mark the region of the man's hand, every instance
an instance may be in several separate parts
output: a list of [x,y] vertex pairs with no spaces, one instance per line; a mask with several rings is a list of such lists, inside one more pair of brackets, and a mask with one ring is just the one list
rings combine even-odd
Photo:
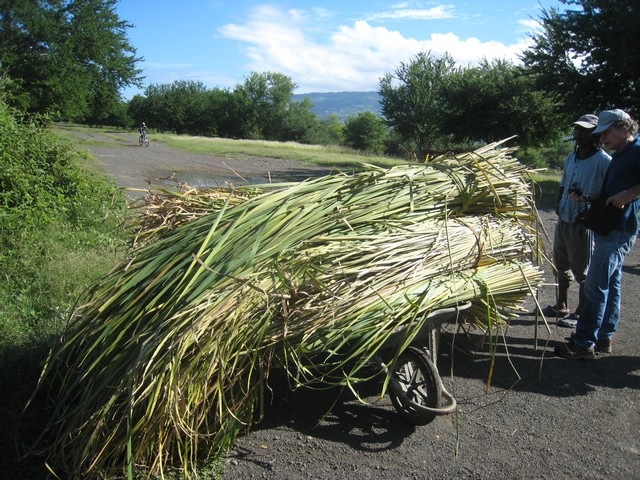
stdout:
[[612,196],[607,198],[605,204],[609,205],[610,204],[614,206],[622,209],[629,203],[640,197],[640,183],[631,188],[618,193]]

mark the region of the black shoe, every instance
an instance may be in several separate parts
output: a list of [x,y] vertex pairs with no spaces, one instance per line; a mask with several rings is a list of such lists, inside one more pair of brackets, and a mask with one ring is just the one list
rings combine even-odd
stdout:
[[600,353],[612,353],[613,349],[612,348],[612,341],[608,339],[597,340],[595,347],[595,352]]
[[550,305],[549,305],[543,309],[542,312],[545,316],[550,317],[557,317],[562,318],[568,316],[571,312],[567,309],[560,309],[558,310],[556,306]]
[[595,351],[593,347],[584,347],[577,344],[572,341],[556,346],[554,350],[557,355],[567,359],[574,359],[591,360],[595,359]]

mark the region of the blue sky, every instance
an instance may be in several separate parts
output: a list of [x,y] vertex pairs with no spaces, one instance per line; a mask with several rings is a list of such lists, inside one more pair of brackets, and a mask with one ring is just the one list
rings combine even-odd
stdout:
[[129,89],[124,92],[126,98],[143,91],[147,85],[171,83],[176,80],[199,81],[208,87],[231,88],[242,83],[251,72],[280,72],[290,77],[297,85],[296,93],[377,90],[380,77],[395,70],[403,62],[409,61],[423,50],[438,56],[448,51],[460,66],[473,64],[484,58],[500,58],[518,62],[518,55],[530,42],[529,34],[536,29],[542,8],[565,7],[557,0],[492,0],[408,1],[344,0],[313,1],[191,0],[121,0],[116,7],[120,18],[133,24],[127,35],[143,60],[139,65],[144,71],[143,90]]

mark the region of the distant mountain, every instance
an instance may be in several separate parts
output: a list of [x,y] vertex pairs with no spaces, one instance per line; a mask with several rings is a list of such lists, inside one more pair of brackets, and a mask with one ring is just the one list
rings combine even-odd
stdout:
[[297,94],[292,96],[294,101],[301,101],[307,97],[313,105],[312,111],[320,118],[324,118],[332,114],[337,115],[340,119],[345,120],[349,117],[365,111],[369,111],[379,115],[381,114],[380,98],[378,92],[337,92],[317,93]]

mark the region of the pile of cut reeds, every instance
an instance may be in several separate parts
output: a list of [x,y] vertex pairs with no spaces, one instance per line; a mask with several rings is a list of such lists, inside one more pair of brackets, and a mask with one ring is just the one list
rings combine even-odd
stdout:
[[[131,217],[128,227],[134,232],[132,240],[132,247],[137,248],[150,241],[157,236],[176,227],[219,209],[224,204],[232,205],[264,192],[266,188],[253,186],[236,188],[212,187],[197,188],[186,184],[177,182],[173,188],[150,188],[146,190],[146,195],[130,205],[131,209],[138,210],[138,214]],[[270,185],[272,189],[276,185]]]
[[537,219],[527,170],[511,156],[512,151],[493,144],[469,154],[439,157],[429,164],[382,169],[370,166],[356,175],[337,174],[298,183],[250,188],[250,192],[234,189],[219,189],[214,196],[197,193],[170,195],[150,207],[139,225],[139,244],[130,258],[98,283],[85,303],[73,315],[63,342],[54,349],[45,368],[40,388],[47,386],[55,408],[45,434],[54,440],[48,453],[51,466],[78,478],[93,472],[143,465],[155,475],[174,462],[184,467],[185,477],[194,473],[198,460],[216,455],[232,446],[240,432],[252,424],[256,407],[261,408],[265,379],[274,364],[286,369],[295,385],[350,385],[363,379],[361,369],[399,328],[405,328],[406,336],[395,358],[423,328],[428,313],[469,301],[474,305],[467,313],[490,327],[517,314],[525,297],[541,282],[543,272],[530,261],[537,243],[532,225]]

